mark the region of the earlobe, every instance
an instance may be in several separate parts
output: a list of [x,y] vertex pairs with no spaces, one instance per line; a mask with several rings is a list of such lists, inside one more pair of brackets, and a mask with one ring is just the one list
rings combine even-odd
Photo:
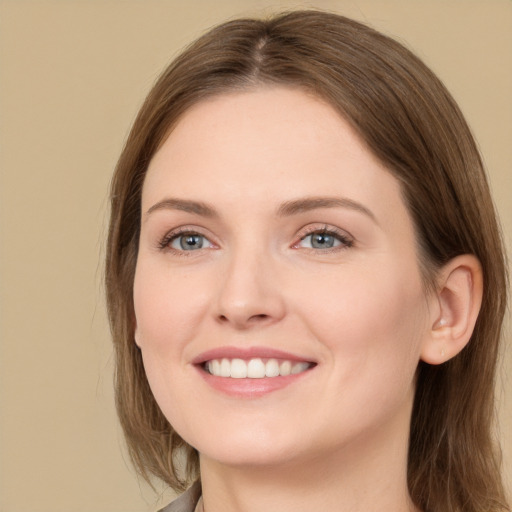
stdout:
[[466,346],[470,339],[481,307],[483,288],[483,282],[481,266],[479,261],[475,256],[466,254],[457,257],[449,261],[440,271],[437,280],[437,292],[434,298],[435,306],[432,310],[430,330],[422,346],[421,359],[430,364],[441,364],[454,357]]
[[135,317],[135,315],[133,315],[132,323],[133,325],[133,331],[134,341],[137,347],[140,349],[141,347],[139,340],[139,336],[138,332],[137,321]]

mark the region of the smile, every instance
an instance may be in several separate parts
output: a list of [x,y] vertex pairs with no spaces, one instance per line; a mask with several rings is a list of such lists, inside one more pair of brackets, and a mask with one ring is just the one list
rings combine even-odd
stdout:
[[312,367],[312,363],[287,360],[280,360],[273,358],[266,359],[258,358],[253,358],[246,360],[239,358],[228,359],[227,357],[220,359],[215,359],[205,362],[203,368],[213,376],[236,379],[257,379],[281,377],[298,374],[304,372]]
[[308,355],[279,350],[272,347],[258,346],[246,347],[225,346],[212,349],[197,355],[191,362],[207,385],[223,395],[235,399],[255,399],[283,389],[307,379],[318,365],[316,361]]

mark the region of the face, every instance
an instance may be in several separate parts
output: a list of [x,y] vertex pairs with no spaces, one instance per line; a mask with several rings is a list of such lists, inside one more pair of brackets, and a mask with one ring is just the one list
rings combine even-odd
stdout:
[[143,188],[140,244],[134,286],[136,341],[141,350],[149,384],[163,413],[181,436],[204,456],[224,464],[276,464],[293,461],[306,461],[324,454],[343,454],[356,447],[389,443],[393,436],[407,434],[414,386],[414,376],[428,327],[428,303],[421,280],[412,222],[401,198],[398,182],[368,151],[350,127],[329,105],[297,89],[263,88],[252,91],[224,94],[198,104],[187,112],[151,161]]

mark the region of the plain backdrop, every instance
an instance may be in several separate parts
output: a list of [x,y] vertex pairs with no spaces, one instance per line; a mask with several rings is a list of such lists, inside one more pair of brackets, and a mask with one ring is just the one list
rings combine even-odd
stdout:
[[[1,231],[0,260],[1,351],[0,358],[0,512],[150,512],[173,495],[156,493],[138,481],[128,463],[114,410],[112,388],[112,353],[104,309],[102,279],[104,238],[108,212],[107,188],[118,155],[137,110],[156,77],[179,50],[217,22],[243,15],[263,15],[289,8],[321,7],[357,18],[399,39],[425,60],[444,81],[461,106],[479,142],[485,160],[510,252],[512,225],[512,0],[349,0],[345,1],[141,0],[58,0],[50,1],[0,0],[0,127],[1,131],[0,224]],[[504,355],[498,390],[501,436],[509,485],[512,480],[512,356],[508,326],[508,347]]]

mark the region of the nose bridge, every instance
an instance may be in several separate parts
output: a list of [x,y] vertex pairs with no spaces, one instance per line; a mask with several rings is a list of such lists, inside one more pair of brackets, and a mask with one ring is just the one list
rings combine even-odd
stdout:
[[224,271],[220,279],[216,315],[219,321],[230,324],[239,329],[247,328],[255,325],[268,324],[280,320],[284,314],[285,309],[276,278],[276,268],[277,262],[264,243],[255,243],[253,239],[249,244],[240,243],[232,247],[226,259]]

